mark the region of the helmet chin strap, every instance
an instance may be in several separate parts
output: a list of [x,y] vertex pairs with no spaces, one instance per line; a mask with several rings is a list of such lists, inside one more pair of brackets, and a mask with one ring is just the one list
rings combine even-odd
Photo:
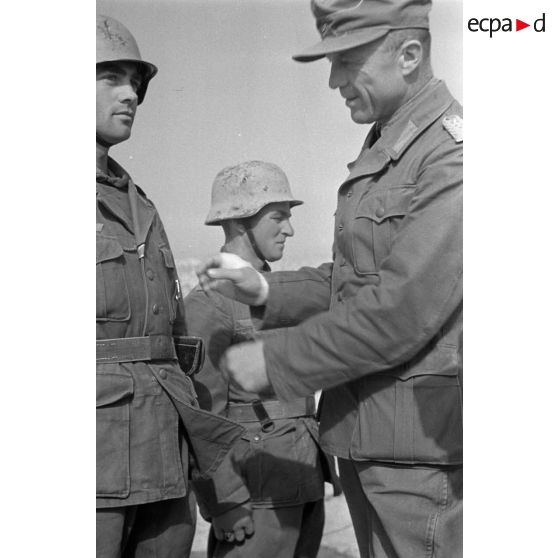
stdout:
[[262,253],[258,245],[251,226],[250,218],[248,218],[243,220],[243,225],[246,232],[248,238],[256,256],[264,263],[268,261]]

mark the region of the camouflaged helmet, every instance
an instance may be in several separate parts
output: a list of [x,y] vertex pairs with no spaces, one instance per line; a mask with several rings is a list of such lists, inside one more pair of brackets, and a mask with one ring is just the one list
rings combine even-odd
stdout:
[[146,61],[142,60],[138,46],[133,36],[127,28],[117,20],[111,17],[103,15],[97,15],[96,24],[96,63],[99,64],[107,62],[131,62],[136,64],[140,69],[143,76],[142,84],[137,92],[138,98],[138,105],[142,103],[146,92],[149,81],[154,77],[158,70],[156,66]]
[[213,182],[211,198],[211,208],[205,221],[205,225],[218,225],[224,220],[248,218],[256,214],[268,204],[282,202],[288,202],[291,207],[304,203],[293,198],[287,178],[284,172],[275,164],[259,161],[249,161],[233,166],[227,167],[220,171]]

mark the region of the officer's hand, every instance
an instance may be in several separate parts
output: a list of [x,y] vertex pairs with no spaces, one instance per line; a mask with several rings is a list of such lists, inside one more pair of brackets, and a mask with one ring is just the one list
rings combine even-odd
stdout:
[[272,389],[267,375],[263,349],[264,345],[262,340],[258,340],[253,342],[241,343],[229,347],[221,359],[220,366],[221,370],[229,376],[231,380],[238,384],[245,390],[254,393],[270,393]]
[[269,290],[269,286],[263,275],[256,271],[248,262],[233,254],[221,253],[200,266],[196,271],[201,286],[205,291],[215,290],[228,297],[249,305],[256,306],[265,304]]
[[246,537],[250,537],[254,532],[254,526],[252,516],[251,503],[247,502],[228,511],[212,519],[212,525],[215,536],[219,541],[224,540],[227,542],[242,542]]

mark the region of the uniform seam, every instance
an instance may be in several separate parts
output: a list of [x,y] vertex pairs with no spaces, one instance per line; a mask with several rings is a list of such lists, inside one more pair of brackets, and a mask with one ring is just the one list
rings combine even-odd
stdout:
[[431,516],[427,528],[425,540],[425,558],[433,558],[435,545],[436,530],[440,517],[447,507],[448,499],[448,473],[445,471],[441,471],[442,476],[442,489],[441,500],[436,503],[436,511]]

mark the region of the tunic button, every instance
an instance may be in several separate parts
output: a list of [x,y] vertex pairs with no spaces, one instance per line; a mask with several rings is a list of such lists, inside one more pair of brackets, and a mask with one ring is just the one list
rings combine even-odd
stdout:
[[167,375],[167,374],[166,370],[162,369],[159,370],[159,375],[162,379],[166,379]]
[[261,439],[259,435],[255,435],[254,437],[254,441],[258,442]]
[[378,218],[382,218],[385,214],[385,208],[381,206],[377,208],[375,213]]
[[153,280],[154,278],[154,272],[150,269],[149,268],[146,272],[146,275],[149,280]]
[[152,307],[152,311],[155,315],[159,313],[159,306],[156,304],[155,303]]
[[342,225],[344,224],[339,224],[338,226],[338,230],[341,231],[343,231],[344,226]]
[[349,190],[347,193],[347,198],[350,198],[353,194],[352,190]]

